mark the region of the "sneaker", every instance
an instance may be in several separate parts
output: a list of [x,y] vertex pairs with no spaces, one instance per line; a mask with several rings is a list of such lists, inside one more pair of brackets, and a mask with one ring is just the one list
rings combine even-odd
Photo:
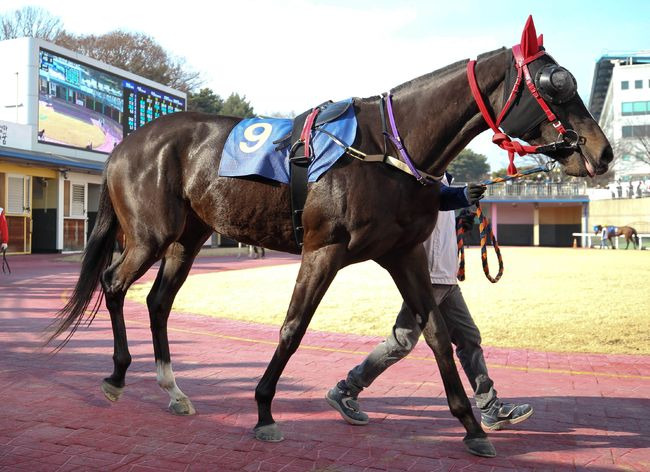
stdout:
[[342,379],[336,386],[329,390],[325,397],[330,406],[331,406],[338,411],[344,420],[353,425],[364,425],[368,423],[369,419],[368,415],[361,410],[356,396],[352,395],[344,381]]
[[484,428],[490,430],[499,430],[511,424],[516,424],[528,419],[533,413],[533,409],[531,405],[527,404],[518,405],[511,403],[501,402],[498,400],[485,410],[481,410],[481,423]]

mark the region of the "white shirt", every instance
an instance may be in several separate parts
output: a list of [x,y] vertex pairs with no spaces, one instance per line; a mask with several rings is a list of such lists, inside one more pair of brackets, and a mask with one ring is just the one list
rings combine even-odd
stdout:
[[[425,249],[427,253],[431,284],[457,285],[457,281],[458,261],[456,231],[455,213],[452,209],[451,211],[440,211],[438,217],[436,225],[432,233],[424,243]],[[448,185],[446,177],[442,181],[443,185]]]

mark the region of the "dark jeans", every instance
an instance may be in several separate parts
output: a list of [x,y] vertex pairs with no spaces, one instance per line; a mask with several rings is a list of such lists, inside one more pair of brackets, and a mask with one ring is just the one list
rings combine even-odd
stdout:
[[[480,333],[470,314],[458,285],[441,285],[433,284],[434,295],[449,332],[452,343],[456,346],[456,353],[473,389],[477,407],[484,408],[490,405],[496,397],[497,392],[493,387],[493,381],[489,378],[482,350]],[[357,394],[370,385],[381,373],[411,352],[420,338],[421,330],[415,318],[404,304],[403,304],[391,333],[386,339],[375,348],[361,364],[353,368],[349,373],[346,381],[353,395]]]

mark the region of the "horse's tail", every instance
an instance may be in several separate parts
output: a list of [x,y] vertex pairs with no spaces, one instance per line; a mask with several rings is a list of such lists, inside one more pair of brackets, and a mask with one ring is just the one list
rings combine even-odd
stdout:
[[632,228],[633,236],[635,242],[637,246],[640,246],[639,239],[637,232],[634,228]]
[[103,298],[103,290],[100,294],[91,310],[87,314],[86,311],[92,300],[95,292],[100,283],[101,275],[111,262],[115,245],[116,236],[119,225],[108,191],[106,177],[104,177],[96,222],[83,254],[80,274],[73,292],[71,296],[63,308],[57,312],[55,321],[49,326],[47,344],[69,329],[69,332],[54,350],[59,351],[70,339],[85,318],[88,325],[92,322],[101,305]]

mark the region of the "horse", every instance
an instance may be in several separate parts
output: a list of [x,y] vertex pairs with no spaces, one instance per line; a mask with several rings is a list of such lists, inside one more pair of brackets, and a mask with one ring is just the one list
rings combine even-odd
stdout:
[[[167,323],[173,301],[203,243],[215,231],[244,243],[301,255],[300,268],[276,349],[254,392],[259,418],[253,430],[257,440],[272,442],[284,440],[271,408],[278,381],[291,356],[298,348],[315,311],[338,271],[351,264],[373,259],[389,273],[408,307],[423,328],[425,339],[437,362],[451,412],[465,428],[464,444],[471,454],[492,457],[497,453],[474,416],[454,361],[449,335],[433,297],[423,242],[434,228],[439,207],[440,178],[451,161],[476,136],[496,123],[511,130],[511,134],[560,163],[569,175],[585,177],[605,173],[613,156],[610,144],[576,92],[566,93],[574,77],[546,54],[529,17],[520,44],[479,55],[476,61],[463,60],[395,87],[388,95],[353,99],[358,129],[351,147],[370,156],[383,156],[382,162],[365,162],[349,149],[327,172],[309,186],[302,216],[303,245],[295,238],[288,186],[262,178],[225,178],[217,174],[224,143],[240,118],[187,112],[164,115],[126,137],[112,152],[106,164],[96,224],[85,249],[79,277],[71,296],[53,323],[49,342],[66,333],[60,349],[84,320],[90,323],[104,295],[114,338],[113,373],[102,382],[102,391],[110,401],[117,401],[125,388],[125,374],[131,362],[124,321],[123,304],[127,289],[157,261],[162,261],[147,300],[159,386],[169,394],[171,412],[184,415],[196,413],[191,401],[177,385],[172,368],[168,340]],[[502,133],[493,140],[510,153],[525,153],[527,148]],[[385,136],[410,167],[389,165]],[[379,126],[389,106],[390,118],[402,131],[399,139]],[[126,242],[124,252],[112,261],[117,228],[123,231]],[[99,286],[100,292],[93,310],[86,312]],[[492,119],[500,109],[502,116],[494,123]]]
[[[626,251],[629,247],[631,241],[634,249],[637,249],[639,242],[637,231],[633,227],[627,226],[622,226],[620,227],[606,227],[606,238],[609,242],[612,249],[616,248],[614,244],[613,238],[620,236],[624,236],[627,244],[626,245]],[[594,227],[596,235],[602,234],[604,228],[601,224]]]

